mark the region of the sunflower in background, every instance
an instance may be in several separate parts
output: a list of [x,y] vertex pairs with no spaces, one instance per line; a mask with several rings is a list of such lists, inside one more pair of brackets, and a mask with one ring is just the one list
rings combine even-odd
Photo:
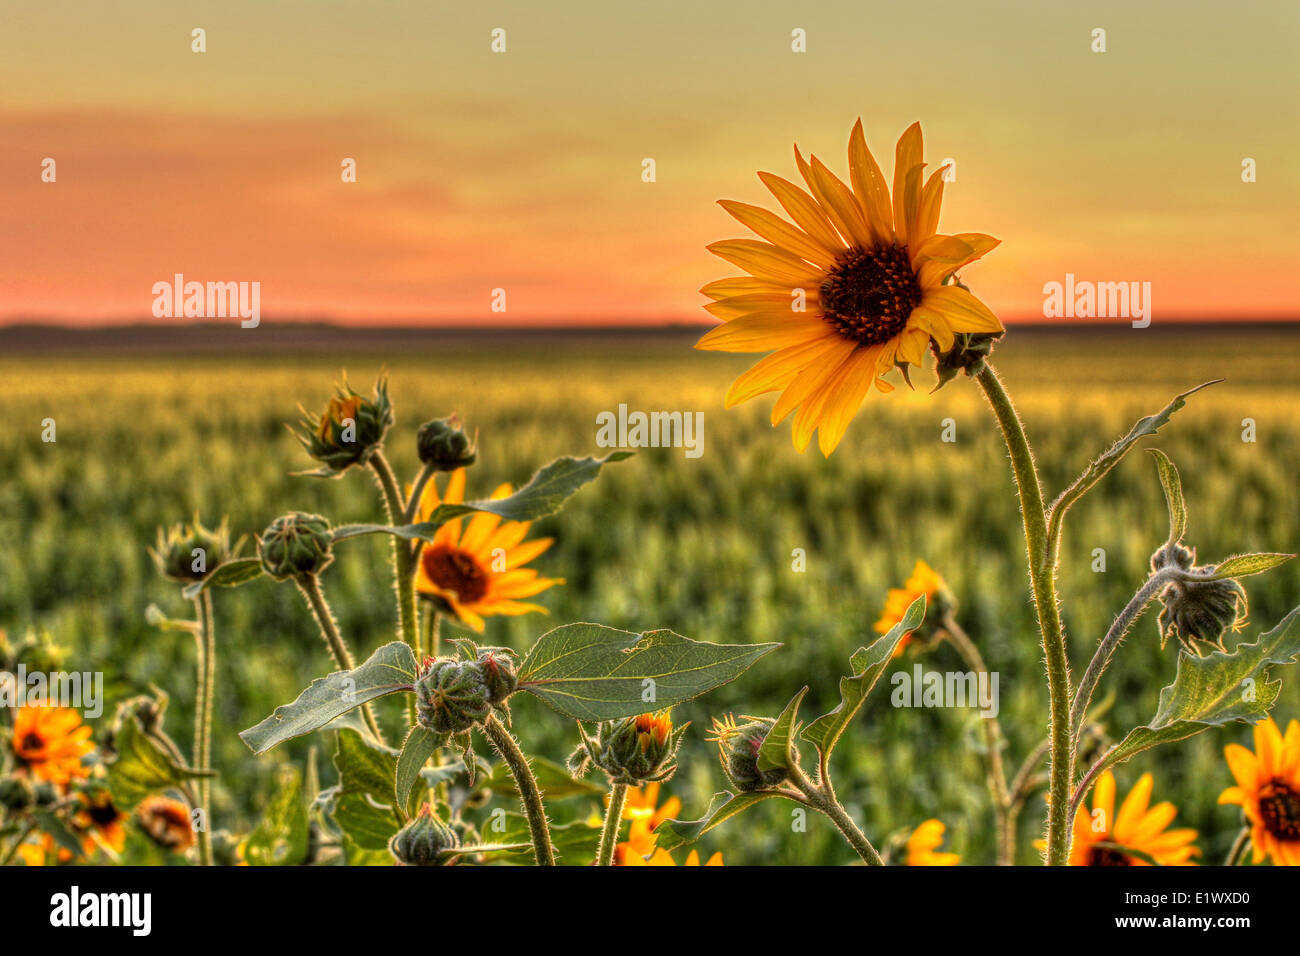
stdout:
[[906,866],[954,866],[959,864],[960,858],[958,854],[949,852],[937,852],[944,839],[945,825],[937,819],[930,819],[917,826],[908,838],[906,844]]
[[195,844],[196,838],[191,822],[190,811],[187,805],[176,799],[161,795],[153,795],[144,799],[136,809],[135,820],[146,835],[158,846],[171,852],[183,853]]
[[[535,569],[522,567],[552,546],[552,537],[525,541],[530,522],[504,521],[498,516],[481,511],[470,518],[457,518],[439,527],[432,542],[423,543],[417,556],[416,587],[418,593],[460,622],[480,633],[484,630],[484,617],[494,615],[520,615],[532,612],[548,613],[543,606],[521,601],[565,581],[542,577]],[[464,503],[466,471],[462,468],[450,473],[445,494],[440,496],[434,480],[427,482],[422,493],[417,521],[427,521],[439,505]],[[509,483],[498,486],[491,499],[505,498],[513,491]]]
[[115,853],[120,853],[124,849],[126,834],[123,826],[128,816],[116,807],[107,788],[101,785],[83,791],[78,795],[83,805],[74,811],[71,821],[73,828],[82,838],[83,852],[88,856],[92,855],[97,847],[105,847]]
[[[941,576],[923,560],[918,560],[911,575],[905,582],[903,588],[889,590],[881,617],[875,623],[874,628],[879,634],[884,634],[901,622],[912,603],[920,596],[925,595],[927,609],[932,611],[936,605],[935,597],[948,594],[946,584]],[[909,632],[901,638],[894,651],[893,657],[901,655],[909,643],[914,632]],[[935,614],[928,614],[932,619]]]
[[1225,749],[1225,757],[1237,785],[1223,790],[1217,801],[1221,804],[1235,804],[1241,806],[1250,829],[1253,863],[1260,863],[1266,855],[1277,865],[1300,866],[1300,723],[1294,720],[1289,721],[1284,737],[1270,716],[1254,724],[1254,752],[1238,744],[1230,744]]
[[[1150,773],[1143,774],[1120,806],[1118,814],[1114,812],[1116,786],[1113,774],[1108,770],[1099,777],[1094,790],[1092,814],[1083,805],[1078,808],[1073,825],[1073,841],[1068,866],[1150,866],[1153,859],[1157,865],[1172,866],[1196,865],[1191,858],[1201,853],[1194,843],[1198,834],[1193,828],[1167,830],[1178,812],[1172,803],[1165,802],[1149,807],[1154,780]],[[1039,840],[1034,845],[1041,850],[1045,850],[1045,841]]]
[[883,393],[894,389],[883,377],[896,367],[921,366],[928,346],[941,355],[953,349],[958,333],[1001,333],[1004,327],[990,309],[960,284],[944,284],[953,273],[998,246],[999,240],[977,232],[948,235],[937,232],[946,165],[923,180],[923,142],[919,122],[905,130],[896,147],[892,192],[866,144],[861,119],[852,130],[848,152],[851,189],[813,155],[808,162],[795,146],[795,159],[808,191],[770,172],[758,174],[793,222],[754,205],[722,200],[723,208],[763,240],[737,239],[714,243],[707,249],[749,274],[710,283],[700,290],[714,301],[704,308],[724,323],[701,338],[696,349],[736,352],[773,352],[733,382],[724,400],[728,408],[770,391],[781,391],[770,416],[775,426],[797,410],[793,425],[794,446],[802,453],[817,430],[820,450],[829,458],[873,383]]
[[19,707],[15,716],[12,741],[13,753],[19,767],[28,772],[36,779],[63,786],[89,775],[82,759],[94,749],[91,727],[82,724],[81,716],[75,709],[43,705]]
[[[622,819],[629,821],[627,840],[616,845],[614,863],[618,866],[677,866],[676,862],[666,850],[657,847],[656,827],[666,820],[674,818],[682,809],[679,797],[671,796],[659,807],[660,783],[655,782],[636,788],[628,788]],[[691,850],[684,866],[701,866],[698,851]],[[723,866],[722,855],[716,851],[703,866]]]

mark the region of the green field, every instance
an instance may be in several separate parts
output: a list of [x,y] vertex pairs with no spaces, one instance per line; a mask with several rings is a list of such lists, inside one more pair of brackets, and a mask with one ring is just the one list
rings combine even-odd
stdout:
[[[711,714],[774,714],[806,682],[810,714],[833,707],[849,654],[870,639],[886,593],[923,557],[944,575],[961,603],[960,619],[1000,678],[1002,724],[1012,769],[1045,733],[1046,695],[1015,494],[1000,433],[977,388],[962,378],[938,393],[872,394],[832,459],[793,451],[788,426],[768,427],[769,397],[727,412],[721,397],[747,358],[691,351],[687,333],[424,338],[398,348],[341,339],[309,351],[17,350],[0,359],[0,537],[0,626],[13,637],[41,628],[72,648],[76,669],[103,669],[113,701],[158,685],[173,697],[168,726],[186,746],[193,696],[193,642],[145,623],[149,603],[181,616],[188,606],[145,555],[158,524],[226,514],[237,533],[256,533],[285,510],[319,511],[338,523],[380,520],[375,483],[356,471],[335,482],[289,476],[313,466],[285,429],[300,403],[319,411],[343,367],[361,392],[386,365],[398,423],[388,436],[389,457],[404,478],[417,471],[413,433],[422,421],[457,411],[480,436],[480,461],[471,472],[470,493],[486,494],[503,479],[519,483],[556,455],[597,453],[595,415],[626,402],[631,409],[704,411],[703,456],[688,460],[679,449],[651,449],[612,467],[537,529],[558,540],[534,565],[568,583],[540,596],[550,615],[489,620],[486,642],[521,647],[554,624],[587,620],[636,631],[665,626],[697,640],[784,643],[738,681],[680,709],[675,719],[695,721],[679,773],[668,786],[693,818],[726,783],[703,731]],[[1208,562],[1242,551],[1293,551],[1300,542],[1296,476],[1300,471],[1300,389],[1294,375],[1297,336],[1288,331],[1155,330],[1098,333],[1013,330],[994,359],[1026,422],[1049,496],[1139,418],[1208,378],[1228,381],[1198,394],[1154,440],[1179,465],[1191,513],[1188,539]],[[878,845],[892,832],[937,816],[949,825],[949,845],[970,862],[992,861],[992,822],[972,711],[895,709],[878,689],[834,759],[840,796]],[[312,738],[254,758],[235,736],[331,667],[295,589],[263,580],[217,595],[216,825],[245,830],[273,791],[277,761],[305,762]],[[1133,454],[1072,512],[1064,542],[1062,592],[1073,663],[1081,668],[1112,617],[1146,575],[1148,557],[1167,534],[1167,515],[1150,456]],[[1230,780],[1221,747],[1250,733],[1236,726],[1146,754],[1117,771],[1121,793],[1146,769],[1156,773],[1155,799],[1176,802],[1180,824],[1198,827],[1206,860],[1220,862],[1238,828],[1238,808],[1215,805]],[[392,638],[395,619],[387,541],[374,537],[345,542],[323,580],[343,628],[360,656]],[[727,863],[842,863],[855,858],[823,819],[791,833],[789,807],[771,800],[705,837],[705,851],[722,850]],[[1107,721],[1115,735],[1152,717],[1159,689],[1173,678],[1175,649],[1159,651],[1153,611],[1140,622],[1101,688],[1118,696]],[[1248,640],[1300,603],[1300,563],[1246,581],[1252,604]],[[576,742],[572,726],[530,698],[515,707],[515,731],[529,751],[560,761]],[[1033,862],[1042,796],[1022,816],[1019,862]],[[1300,674],[1285,671],[1277,718],[1300,718]],[[966,669],[948,646],[923,659],[927,669]],[[57,443],[42,443],[40,422],[56,419]],[[558,817],[585,816],[594,804],[556,807]],[[1106,549],[1106,573],[1090,571],[1093,549]],[[941,422],[954,419],[957,442],[941,442]],[[807,551],[807,572],[792,571],[794,548]],[[1258,441],[1242,442],[1244,418],[1255,420]]]

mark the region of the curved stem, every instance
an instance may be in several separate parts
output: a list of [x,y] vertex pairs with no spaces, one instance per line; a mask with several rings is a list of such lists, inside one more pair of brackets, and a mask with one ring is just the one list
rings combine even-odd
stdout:
[[554,851],[550,836],[548,823],[540,791],[526,758],[510,732],[495,715],[490,715],[483,725],[485,732],[493,746],[506,763],[516,783],[529,826],[537,862],[541,866],[555,866]]
[[1025,759],[1012,780],[1010,787],[1010,797],[1014,808],[1023,803],[1030,793],[1035,770],[1049,750],[1050,741],[1044,738]]
[[610,797],[601,837],[597,861],[598,866],[613,866],[616,845],[628,788],[627,784],[616,783],[611,786]]
[[[1011,828],[1011,799],[1008,792],[1001,751],[1001,732],[996,717],[979,715],[986,749],[986,777],[994,807],[997,836],[997,865],[1011,865],[1014,859],[1014,835]],[[949,613],[944,617],[941,626],[967,665],[977,674],[987,674],[988,670],[979,649]]]
[[[211,594],[205,590],[194,601],[199,630],[196,636],[198,644],[195,713],[195,738],[192,758],[194,769],[210,771],[210,763],[215,661],[215,638]],[[199,866],[212,866],[211,830],[212,826],[211,777],[200,777],[197,781],[197,800],[202,812],[202,825],[196,836]]]
[[[400,636],[418,657],[418,628],[415,601],[414,570],[412,549],[404,539],[392,535],[392,551],[397,598]],[[390,525],[403,520],[407,505],[401,493],[394,472],[381,451],[376,451],[369,463],[378,479],[385,503],[386,514]]]
[[[312,574],[296,576],[295,581],[311,609],[322,636],[330,650],[338,669],[348,671],[355,669],[355,663],[346,643],[338,629],[317,577]],[[387,745],[369,700],[361,705],[363,719],[378,742]]]
[[819,781],[820,786],[814,784],[797,765],[790,768],[790,780],[806,799],[809,805],[829,818],[850,845],[868,865],[884,866],[883,859],[836,798],[829,776],[825,776]]
[[425,485],[431,479],[438,469],[431,465],[426,464],[419,474],[408,499],[402,512],[403,523],[412,523],[418,513],[420,503]]
[[1163,568],[1150,576],[1116,618],[1098,647],[1083,676],[1075,693],[1071,712],[1070,723],[1072,734],[1077,736],[1096,688],[1114,653],[1140,615],[1175,574],[1169,569]]
[[1251,827],[1243,826],[1225,860],[1224,866],[1240,866],[1244,860],[1246,851],[1251,843]]
[[1021,420],[993,367],[984,362],[973,373],[993,408],[1008,448],[1019,495],[1028,555],[1029,574],[1040,630],[1047,673],[1050,707],[1050,792],[1047,826],[1047,862],[1051,865],[1066,865],[1071,832],[1067,814],[1070,782],[1073,775],[1073,746],[1069,720],[1070,700],[1069,665],[1065,638],[1060,619],[1055,581],[1055,563],[1048,550],[1047,523],[1042,492],[1032,453]]
[[1088,770],[1075,788],[1070,798],[1068,806],[1069,819],[1073,819],[1076,811],[1103,770],[1110,755],[1118,748],[1119,744],[1113,745],[1098,758]]

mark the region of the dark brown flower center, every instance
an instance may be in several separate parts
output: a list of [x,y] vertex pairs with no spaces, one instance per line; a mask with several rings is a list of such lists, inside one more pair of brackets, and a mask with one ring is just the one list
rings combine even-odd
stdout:
[[461,603],[471,604],[480,600],[486,595],[489,578],[488,574],[473,555],[463,550],[446,546],[423,548],[421,560],[424,571],[437,586],[445,590],[454,592]]
[[110,799],[91,805],[87,812],[91,820],[97,825],[102,827],[115,822],[119,819],[119,813]]
[[1088,866],[1130,866],[1134,863],[1127,855],[1111,847],[1093,846],[1089,852]]
[[841,335],[866,345],[882,344],[902,332],[912,311],[921,301],[921,291],[912,268],[906,247],[899,245],[871,248],[854,248],[841,255],[836,264],[827,274],[820,288],[821,303],[826,319]]
[[45,745],[44,739],[38,734],[34,732],[29,732],[25,734],[20,743],[18,749],[20,756],[34,756],[40,753],[44,749]]
[[1286,782],[1274,779],[1260,789],[1258,801],[1262,822],[1267,831],[1280,840],[1289,841],[1300,841],[1300,795]]

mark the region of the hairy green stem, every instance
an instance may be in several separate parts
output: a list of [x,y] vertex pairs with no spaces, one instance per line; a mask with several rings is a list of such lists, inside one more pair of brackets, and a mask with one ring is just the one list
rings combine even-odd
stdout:
[[597,862],[598,866],[612,866],[628,788],[627,784],[616,783],[611,786],[610,795],[600,842]]
[[804,796],[810,806],[829,818],[850,845],[869,866],[884,866],[883,859],[837,799],[829,776],[823,776],[815,785],[799,767],[795,765],[790,767],[790,780]]
[[[1015,851],[1014,836],[1012,829],[1011,799],[1008,791],[1001,751],[1001,732],[996,718],[980,715],[980,722],[986,749],[986,777],[995,812],[997,851],[997,864],[1003,866],[1012,865]],[[968,667],[978,674],[987,674],[988,670],[980,652],[975,644],[950,614],[944,617],[941,625],[951,643],[956,648]]]
[[438,470],[434,465],[426,464],[418,476],[408,499],[402,512],[403,522],[408,524],[413,522],[418,514],[424,487]]
[[538,866],[555,866],[554,850],[550,835],[548,822],[540,791],[525,756],[510,732],[495,715],[490,715],[484,723],[484,730],[493,746],[506,763],[516,783],[525,815],[527,819]]
[[1140,615],[1176,574],[1172,569],[1163,568],[1150,576],[1116,618],[1095,652],[1076,690],[1071,711],[1070,723],[1072,734],[1077,736],[1096,688],[1114,653]]
[[[215,636],[211,594],[205,590],[195,598],[194,603],[199,629],[196,635],[197,651],[196,695],[194,720],[195,736],[192,758],[193,768],[206,772],[210,770],[213,700],[215,681]],[[212,826],[211,778],[204,776],[197,780],[197,802],[201,810],[201,826],[196,836],[199,866],[212,866],[211,830]]]
[[1047,861],[1049,865],[1066,865],[1071,833],[1068,812],[1069,789],[1074,770],[1074,753],[1070,723],[1070,678],[1065,636],[1060,619],[1055,580],[1055,562],[1048,550],[1047,521],[1042,492],[1032,453],[1023,425],[999,377],[988,362],[981,362],[973,374],[992,406],[1007,445],[1018,490],[1027,548],[1029,574],[1040,630],[1047,675],[1050,706],[1050,776],[1047,827]]
[[[418,657],[418,629],[415,596],[413,553],[411,548],[404,539],[392,535],[392,551],[397,598],[400,636]],[[393,471],[382,452],[377,451],[370,459],[370,465],[377,477],[383,494],[387,518],[390,525],[403,520],[407,505],[402,495]]]
[[[348,647],[338,628],[320,585],[319,580],[313,573],[296,576],[295,581],[307,602],[317,623],[322,636],[330,650],[338,670],[355,670],[355,663]],[[361,705],[363,719],[378,742],[386,746],[386,741],[369,701]]]
[[1246,852],[1251,843],[1251,828],[1247,825],[1242,828],[1235,840],[1225,860],[1224,866],[1240,866],[1244,860]]

